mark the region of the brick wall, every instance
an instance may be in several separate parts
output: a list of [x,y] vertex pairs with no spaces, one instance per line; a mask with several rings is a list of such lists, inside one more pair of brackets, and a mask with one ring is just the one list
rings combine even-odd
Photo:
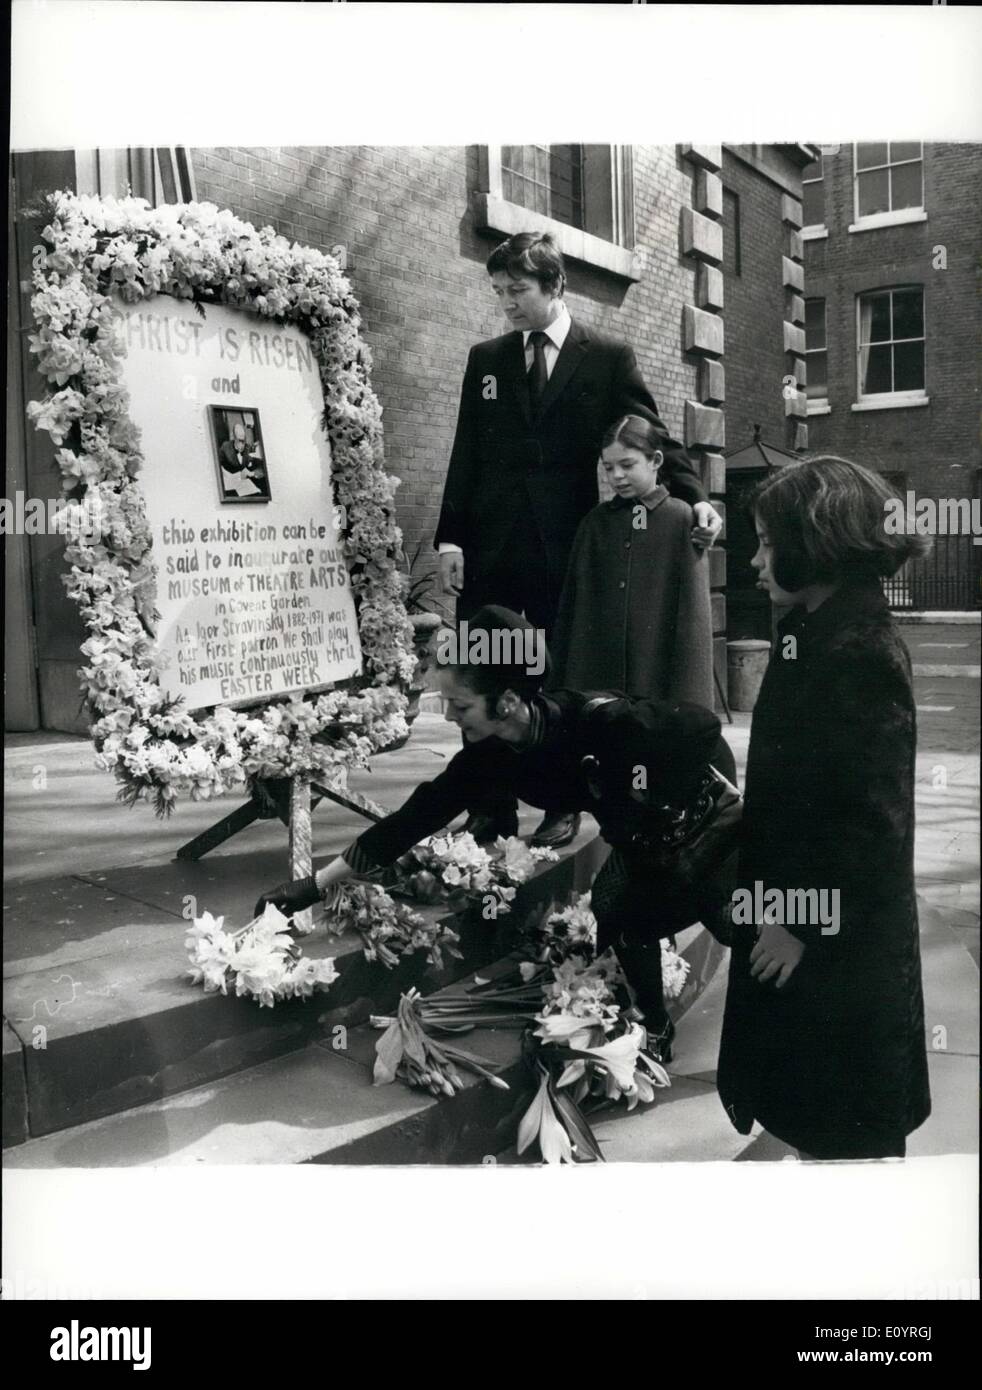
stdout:
[[[324,250],[341,243],[347,247],[350,280],[361,303],[365,335],[374,356],[374,385],[382,403],[388,469],[403,481],[397,495],[398,516],[410,554],[417,541],[433,537],[454,429],[462,375],[469,346],[508,329],[492,298],[483,264],[495,241],[473,231],[468,195],[478,187],[477,147],[298,147],[274,149],[195,149],[192,155],[199,198],[229,207],[243,218]],[[634,285],[597,270],[571,265],[567,297],[571,312],[587,324],[630,340],[668,428],[681,439],[684,400],[695,394],[695,364],[684,359],[681,340],[682,305],[691,300],[694,268],[679,259],[679,208],[691,204],[691,172],[682,165],[673,146],[634,148],[635,224],[644,277]]]
[[[809,448],[842,454],[884,471],[907,473],[907,485],[920,495],[938,497],[972,496],[981,462],[979,372],[982,305],[979,295],[979,270],[982,247],[982,145],[939,143],[924,145],[925,222],[851,233],[846,229],[853,220],[853,153],[850,145],[824,161],[827,239],[805,242],[806,295],[826,298],[830,414],[809,416]],[[926,349],[926,391],[931,403],[924,407],[855,412],[849,408],[857,399],[856,364],[856,296],[863,291],[906,284],[924,286]],[[936,247],[946,247],[948,269],[935,269],[932,263]]]
[[[787,308],[782,276],[782,255],[786,254],[787,229],[782,223],[782,188],[765,178],[724,146],[722,174],[724,189],[739,198],[740,274],[734,274],[731,250],[727,248],[724,259],[724,301],[726,394],[726,436],[728,453],[752,443],[754,423],[760,423],[762,441],[782,448],[793,449],[793,426],[787,421],[782,390],[784,379],[791,369],[784,351],[783,328]],[[727,217],[724,235],[732,233]]]

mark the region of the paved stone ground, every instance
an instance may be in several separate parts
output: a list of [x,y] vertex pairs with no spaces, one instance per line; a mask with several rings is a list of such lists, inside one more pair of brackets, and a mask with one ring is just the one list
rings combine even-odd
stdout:
[[[171,874],[178,903],[188,867],[171,863],[177,847],[233,808],[234,801],[183,803],[169,822],[158,821],[146,806],[130,810],[114,802],[112,778],[96,769],[87,739],[33,734],[7,737],[5,783],[5,976],[18,977],[28,959],[32,970],[63,967],[74,948],[110,928],[119,910],[115,880],[125,875],[124,895],[131,910],[145,880],[147,905],[159,914],[161,882]],[[917,874],[920,895],[925,988],[934,1113],[908,1146],[912,1155],[976,1151],[979,900],[978,901],[979,680],[971,675],[921,674],[915,676],[919,715]],[[609,1119],[599,1129],[612,1160],[783,1158],[786,1149],[765,1135],[745,1139],[730,1130],[715,1093],[714,1074],[726,967],[680,1024],[673,1091],[648,1111]],[[258,823],[208,858],[208,877],[241,912],[259,889],[285,877],[285,834],[278,822]],[[353,777],[352,784],[385,804],[396,806],[416,782],[436,773],[460,746],[456,730],[434,712],[422,713],[408,747],[377,760],[375,775]],[[943,625],[904,627],[916,666],[978,666],[978,629]],[[315,853],[319,857],[340,852],[364,823],[352,813],[324,805],[315,815]],[[743,772],[751,716],[738,714],[726,731]],[[540,813],[528,808],[522,815],[521,833],[530,832]],[[200,905],[221,913],[226,904],[208,901]],[[81,923],[76,898],[86,902]]]

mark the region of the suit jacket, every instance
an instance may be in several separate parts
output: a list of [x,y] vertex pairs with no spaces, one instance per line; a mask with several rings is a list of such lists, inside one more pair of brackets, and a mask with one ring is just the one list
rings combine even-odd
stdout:
[[230,472],[240,472],[250,467],[255,461],[251,454],[251,446],[247,445],[241,453],[236,452],[233,440],[225,440],[220,447],[219,454],[221,466]]
[[456,543],[465,551],[468,582],[493,580],[497,568],[515,565],[516,518],[522,508],[534,520],[545,554],[534,558],[539,572],[544,558],[549,586],[558,596],[578,524],[598,501],[596,474],[603,432],[620,417],[632,412],[652,421],[664,435],[665,460],[660,477],[671,493],[692,504],[707,499],[684,447],[668,435],[641,375],[632,348],[573,321],[548,382],[538,413],[533,413],[530,402],[522,332],[515,331],[477,345],[470,350],[462,388],[457,426],[435,541]]

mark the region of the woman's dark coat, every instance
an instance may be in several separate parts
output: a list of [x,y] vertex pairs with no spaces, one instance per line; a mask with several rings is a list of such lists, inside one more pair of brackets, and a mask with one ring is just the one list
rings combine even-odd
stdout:
[[719,1094],[737,1130],[747,1134],[754,1119],[775,1136],[815,1157],[854,1157],[902,1142],[930,1113],[914,871],[915,710],[909,655],[892,622],[880,585],[875,581],[842,587],[811,614],[795,608],[782,624],[754,712],[746,776],[744,825],[739,875],[740,887],[839,889],[838,932],[816,925],[784,925],[806,945],[798,968],[781,991],[750,977],[748,964],[756,929],[735,924],[718,1074]]

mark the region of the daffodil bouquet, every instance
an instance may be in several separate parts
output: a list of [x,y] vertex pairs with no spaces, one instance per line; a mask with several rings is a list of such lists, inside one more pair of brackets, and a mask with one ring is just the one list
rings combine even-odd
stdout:
[[366,959],[380,962],[388,968],[395,966],[403,956],[425,951],[427,961],[440,970],[444,965],[443,953],[460,960],[459,937],[446,920],[429,922],[406,905],[398,903],[379,885],[355,881],[346,881],[337,885],[333,905],[325,912],[325,924],[329,933],[340,936],[349,931],[355,931],[361,938]]
[[530,878],[540,862],[557,860],[559,855],[548,849],[531,847],[517,837],[498,838],[490,850],[478,845],[470,833],[462,832],[430,837],[415,846],[396,862],[392,890],[426,903],[444,901],[452,906],[482,899],[489,919],[510,912],[518,886]]
[[540,915],[532,915],[526,924],[524,944],[533,957],[534,962],[558,966],[571,956],[577,956],[587,961],[593,960],[596,951],[597,923],[591,908],[591,893],[576,895],[570,904],[561,907],[555,902],[549,904]]

